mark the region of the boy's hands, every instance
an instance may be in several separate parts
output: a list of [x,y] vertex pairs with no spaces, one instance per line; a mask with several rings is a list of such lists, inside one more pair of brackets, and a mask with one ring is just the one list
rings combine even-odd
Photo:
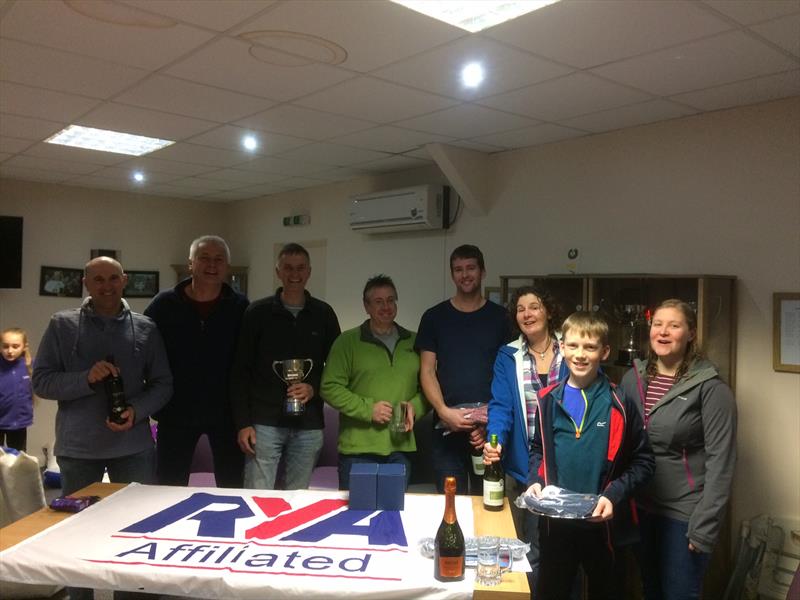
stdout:
[[530,486],[525,493],[529,495],[532,495],[537,498],[541,498],[542,494],[542,488],[541,484],[537,482]]
[[600,496],[598,502],[593,511],[592,516],[587,520],[594,522],[601,522],[609,520],[613,517],[613,504],[609,499],[604,496]]

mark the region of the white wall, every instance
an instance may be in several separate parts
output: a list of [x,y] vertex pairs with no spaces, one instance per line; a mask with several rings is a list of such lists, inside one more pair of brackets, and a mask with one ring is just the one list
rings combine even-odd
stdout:
[[[221,206],[8,181],[0,183],[0,213],[26,215],[24,290],[0,292],[0,324],[28,326],[37,342],[50,313],[75,302],[38,297],[38,267],[63,256],[63,265],[82,265],[91,247],[121,248],[127,268],[161,268],[162,287],[171,282],[170,263],[183,261],[187,241],[207,227],[230,238],[236,264],[250,265],[250,298],[272,294],[274,244],[289,241],[324,243],[327,262],[313,271],[309,289],[325,290],[325,299],[335,307],[343,327],[353,327],[365,318],[359,297],[366,277],[383,271],[395,278],[400,298],[398,322],[415,329],[422,311],[451,293],[446,257],[458,243],[477,243],[486,253],[489,285],[497,285],[499,274],[564,273],[568,247],[581,248],[580,272],[712,273],[738,276],[737,399],[740,414],[739,461],[734,499],[734,522],[759,512],[798,516],[800,506],[800,375],[774,372],[771,366],[771,293],[800,290],[800,101],[796,98],[651,125],[492,156],[488,215],[475,217],[465,210],[450,231],[372,236],[351,232],[346,224],[346,208],[351,194],[414,184],[445,181],[436,168],[369,178]],[[284,229],[280,218],[303,211],[311,215],[311,225]],[[52,422],[34,426],[46,430]]]

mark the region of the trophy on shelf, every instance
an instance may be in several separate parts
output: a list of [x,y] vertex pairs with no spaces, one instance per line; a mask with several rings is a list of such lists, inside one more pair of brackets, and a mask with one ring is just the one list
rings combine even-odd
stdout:
[[[285,360],[277,360],[272,363],[272,368],[277,377],[289,386],[303,381],[311,371],[313,367],[313,359],[287,359]],[[305,405],[298,399],[293,397],[287,393],[284,404],[283,411],[286,416],[298,416],[303,414],[305,410]],[[306,363],[309,365],[306,371]]]
[[618,356],[615,364],[619,366],[632,366],[635,359],[643,357],[640,345],[644,325],[646,325],[646,318],[647,306],[638,304],[627,304],[614,306],[614,312],[616,317],[622,324],[622,340],[624,345],[618,351]]

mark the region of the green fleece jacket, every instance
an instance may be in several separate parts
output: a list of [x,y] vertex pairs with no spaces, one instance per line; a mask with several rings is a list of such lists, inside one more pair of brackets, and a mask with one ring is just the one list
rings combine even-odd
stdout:
[[338,451],[343,454],[371,453],[384,456],[396,451],[410,452],[417,450],[413,432],[402,434],[391,434],[387,425],[379,425],[372,422],[373,406],[377,401],[387,401],[393,405],[402,401],[411,401],[417,421],[428,411],[429,405],[422,395],[419,386],[419,355],[413,350],[416,334],[397,325],[399,337],[393,353],[371,333],[368,319],[359,327],[343,332],[335,341],[328,356],[322,378],[321,393],[323,399],[340,412]]

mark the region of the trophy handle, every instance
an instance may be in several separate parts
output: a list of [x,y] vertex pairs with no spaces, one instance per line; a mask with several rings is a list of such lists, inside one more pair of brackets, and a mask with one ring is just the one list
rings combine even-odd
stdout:
[[276,365],[282,365],[282,361],[277,360],[272,362],[272,369],[273,371],[280,380],[285,382],[285,381],[282,375],[276,369]]
[[314,363],[312,359],[304,359],[304,364],[306,361],[309,365],[309,369],[305,372],[305,376],[304,379],[308,376],[313,368]]

